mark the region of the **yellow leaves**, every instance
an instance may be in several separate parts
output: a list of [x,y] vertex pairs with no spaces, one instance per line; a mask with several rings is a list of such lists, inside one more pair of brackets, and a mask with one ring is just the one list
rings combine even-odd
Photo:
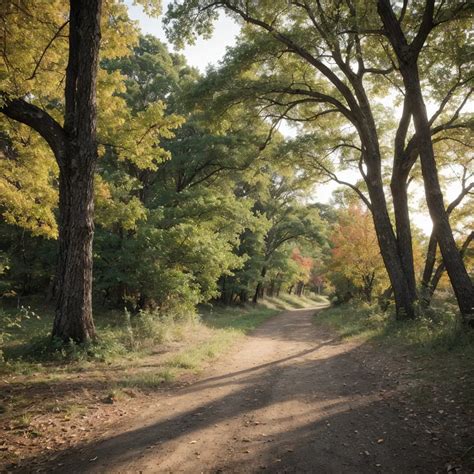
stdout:
[[7,155],[0,153],[0,205],[3,217],[7,223],[17,225],[30,231],[32,235],[53,238],[57,237],[57,226],[53,210],[57,207],[58,193],[52,182],[57,176],[57,166],[50,150],[40,137],[30,131],[25,127],[21,127],[22,137],[25,141],[25,146],[18,146]]
[[160,15],[162,10],[161,5],[161,0],[134,0],[133,3],[135,5],[140,5],[143,7],[144,11],[148,16],[152,16],[156,17]]
[[[22,0],[21,8],[13,2],[0,2],[0,17],[3,21],[3,28],[4,39],[2,59],[0,63],[0,90],[5,91],[17,96],[23,96],[32,92],[37,102],[43,99],[63,101],[64,82],[68,55],[68,27],[69,3],[65,0]],[[114,58],[128,55],[138,41],[138,30],[136,24],[129,19],[126,5],[115,0],[107,0],[104,5],[102,19],[102,34],[100,54],[101,60]]]
[[133,47],[138,43],[138,30],[135,22],[132,22],[128,17],[128,10],[125,4],[119,3],[115,0],[107,0],[104,5],[104,11],[101,24],[102,34],[100,54],[100,59],[111,59],[128,55]]
[[158,146],[161,138],[172,138],[174,135],[173,129],[177,128],[184,122],[184,118],[175,114],[166,116],[165,113],[165,104],[159,101],[149,105],[145,110],[133,116],[129,110],[124,110],[124,123],[122,128],[112,138],[111,136],[119,160],[127,160],[131,162],[140,169],[145,169],[156,170],[158,164],[170,157],[169,152]]
[[95,219],[98,224],[105,228],[109,229],[120,228],[127,231],[136,230],[139,221],[146,220],[147,215],[145,207],[137,197],[128,195],[128,189],[121,189],[119,185],[106,183],[100,176],[96,176],[95,181]]
[[41,89],[41,96],[56,98],[62,93],[61,81],[63,77],[66,64],[68,41],[67,12],[66,3],[62,0],[26,0],[21,3],[21,8],[13,2],[2,2],[0,9],[0,15],[4,22],[4,49],[0,66],[0,89],[18,95],[23,95],[33,90]]
[[[0,19],[3,36],[3,50],[0,61],[0,90],[14,96],[22,96],[42,107],[47,107],[48,112],[61,124],[63,119],[65,75],[68,58],[68,28],[69,2],[65,0],[23,0],[19,2],[0,2]],[[58,172],[54,158],[46,143],[28,128],[7,120],[0,113],[0,125],[15,147],[15,154],[0,157],[0,204],[4,219],[11,224],[19,225],[35,234],[56,238],[57,226],[53,212],[57,205],[58,193],[56,179]],[[138,114],[132,114],[121,94],[126,93],[125,78],[118,71],[110,73],[99,68],[97,93],[99,153],[103,155],[106,146],[111,146],[119,160],[128,160],[141,169],[156,169],[158,164],[169,157],[169,153],[159,147],[160,139],[173,137],[173,129],[183,124],[183,118],[175,115],[165,116],[165,104],[157,102]],[[138,30],[136,24],[128,18],[127,6],[119,0],[106,0],[103,9],[100,60],[111,59],[132,54],[132,49],[138,42]],[[137,197],[121,200],[119,189],[111,189],[103,182],[97,185],[98,219],[105,226],[111,226],[115,222],[128,231],[134,229],[138,220],[146,218],[145,210]],[[161,2],[156,0],[145,0],[141,2],[150,13],[157,14]]]

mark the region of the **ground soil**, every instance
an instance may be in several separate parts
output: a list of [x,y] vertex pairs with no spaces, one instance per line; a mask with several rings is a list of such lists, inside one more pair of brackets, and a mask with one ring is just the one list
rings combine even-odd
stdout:
[[[214,363],[199,376],[189,376],[176,385],[149,399],[133,416],[111,426],[96,439],[54,453],[54,461],[44,464],[32,459],[30,465],[21,465],[24,471],[40,470],[65,473],[144,472],[280,472],[349,473],[394,472],[398,473],[471,472],[468,466],[461,466],[459,453],[437,418],[406,399],[405,386],[382,354],[375,354],[374,349],[361,342],[343,340],[313,323],[314,310],[290,310],[267,321],[226,356]],[[467,423],[463,437],[469,436]]]

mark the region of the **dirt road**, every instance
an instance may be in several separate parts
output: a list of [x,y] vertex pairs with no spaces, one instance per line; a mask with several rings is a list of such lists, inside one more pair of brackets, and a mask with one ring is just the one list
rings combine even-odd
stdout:
[[393,388],[389,380],[362,364],[357,344],[337,339],[312,324],[313,310],[291,310],[267,321],[230,354],[223,358],[193,382],[165,393],[157,405],[151,407],[121,430],[110,431],[102,442],[83,448],[82,452],[70,453],[62,458],[55,472],[190,472],[276,472],[355,473],[386,472],[408,473],[445,471],[444,462],[437,454],[428,433],[411,431],[391,394]]

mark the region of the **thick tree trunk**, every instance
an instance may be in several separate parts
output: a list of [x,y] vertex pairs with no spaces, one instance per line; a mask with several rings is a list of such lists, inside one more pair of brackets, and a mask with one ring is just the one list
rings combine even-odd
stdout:
[[474,288],[455,242],[444,203],[438,176],[431,135],[430,127],[422,94],[417,65],[403,65],[401,69],[407,93],[411,100],[414,123],[417,136],[426,198],[431,218],[433,222],[434,233],[437,239],[450,280],[463,318],[466,323],[471,324],[474,319]]
[[416,294],[410,289],[409,280],[404,270],[398,250],[398,244],[392,226],[388,212],[380,173],[370,169],[367,178],[368,189],[372,205],[372,213],[380,250],[393,290],[395,301],[397,319],[401,320],[406,319],[411,319],[415,317],[414,303],[416,300]]
[[60,172],[59,233],[58,298],[52,336],[64,340],[72,339],[77,342],[83,342],[95,338],[95,330],[92,317],[92,245],[94,228],[93,221],[93,186],[95,166],[97,158],[96,127],[96,83],[100,37],[101,0],[70,0],[69,60],[66,75],[65,97],[66,101],[64,126],[67,142],[66,154],[59,161]]
[[413,302],[417,300],[417,295],[412,242],[411,226],[408,202],[407,183],[407,176],[395,166],[392,177],[391,184],[391,188],[395,217],[395,221],[398,251],[410,294],[410,298]]
[[86,174],[77,170],[67,172],[64,168],[60,176],[59,229],[59,258],[57,274],[57,286],[58,290],[56,312],[53,328],[53,336],[66,340],[72,339],[77,342],[82,342],[95,337],[95,331],[92,315],[92,251],[93,229],[93,175],[92,169]]

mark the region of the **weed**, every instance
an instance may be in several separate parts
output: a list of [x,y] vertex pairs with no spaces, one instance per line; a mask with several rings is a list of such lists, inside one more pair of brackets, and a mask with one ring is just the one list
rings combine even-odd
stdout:
[[26,429],[30,427],[32,419],[31,415],[27,413],[25,413],[15,418],[14,423],[15,430],[16,429]]
[[144,372],[135,374],[132,376],[122,380],[118,382],[118,387],[124,387],[140,389],[155,389],[161,386],[165,382],[169,382],[173,381],[176,375],[176,372],[169,368],[167,369],[161,370],[158,372]]

